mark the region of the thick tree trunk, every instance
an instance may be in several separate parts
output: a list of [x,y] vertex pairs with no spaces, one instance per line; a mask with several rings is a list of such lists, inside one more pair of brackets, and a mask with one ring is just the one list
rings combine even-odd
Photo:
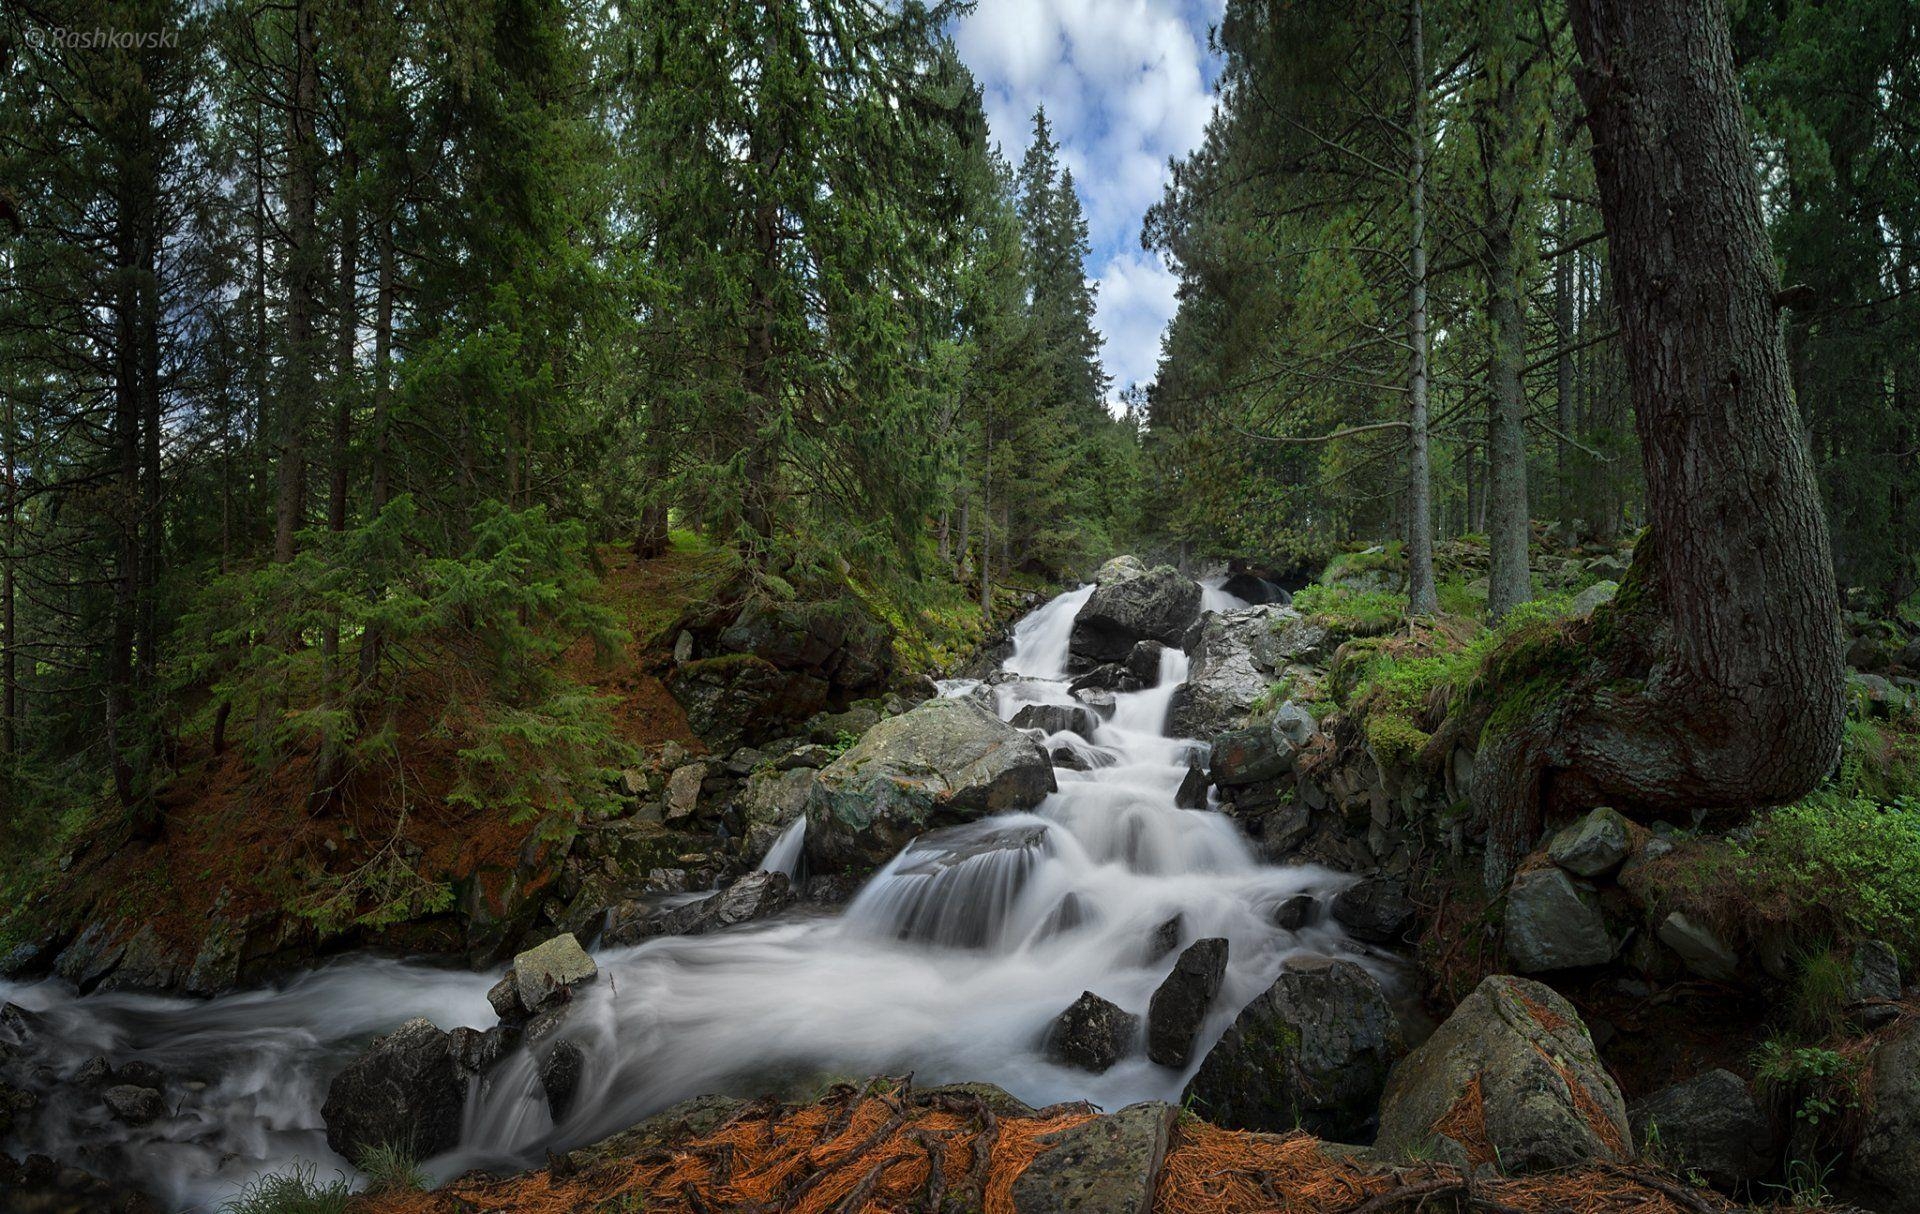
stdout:
[[1523,379],[1526,345],[1524,310],[1512,231],[1506,226],[1514,211],[1507,207],[1488,242],[1490,276],[1488,298],[1489,317],[1493,333],[1490,374],[1487,518],[1490,555],[1488,615],[1497,624],[1510,609],[1531,598],[1525,421],[1527,405]]
[[305,432],[314,386],[313,318],[317,279],[316,200],[317,143],[315,133],[318,85],[315,61],[316,19],[311,5],[303,0],[294,8],[294,58],[289,77],[289,169],[287,190],[288,258],[287,372],[280,408],[279,457],[276,486],[274,560],[282,564],[293,560],[296,535],[304,513],[306,486]]
[[1412,0],[1409,12],[1411,56],[1412,114],[1410,156],[1410,254],[1409,342],[1411,350],[1409,373],[1409,480],[1407,498],[1406,554],[1408,561],[1408,608],[1411,615],[1432,615],[1439,609],[1434,568],[1429,438],[1426,215],[1425,196],[1427,155],[1426,106],[1426,73],[1422,0]]
[[[1574,486],[1574,456],[1571,441],[1577,434],[1578,424],[1575,415],[1574,359],[1571,351],[1574,343],[1574,270],[1578,255],[1564,252],[1554,262],[1554,326],[1556,349],[1556,426],[1560,433],[1556,443],[1555,464],[1559,517],[1562,524],[1569,528],[1578,515]],[[1571,239],[1568,204],[1563,200],[1558,207],[1557,233],[1563,245]]]
[[1489,826],[1488,877],[1501,882],[1551,819],[1599,803],[1648,814],[1703,809],[1744,810],[1801,796],[1831,770],[1838,757],[1844,710],[1844,674],[1827,532],[1807,455],[1801,445],[1776,316],[1774,271],[1735,77],[1724,8],[1715,0],[1574,0],[1572,25],[1585,67],[1577,81],[1590,113],[1595,163],[1647,482],[1649,526],[1619,598],[1551,644],[1512,645],[1494,658],[1493,708],[1484,728],[1472,795]]

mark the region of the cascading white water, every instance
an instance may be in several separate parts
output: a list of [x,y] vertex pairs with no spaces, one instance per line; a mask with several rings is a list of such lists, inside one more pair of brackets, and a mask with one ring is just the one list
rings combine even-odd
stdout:
[[759,865],[761,871],[780,873],[792,879],[797,878],[803,854],[807,820],[802,815],[787,826],[776,839]]
[[[840,916],[796,915],[708,936],[668,938],[596,952],[603,978],[581,991],[560,1033],[583,1047],[588,1065],[568,1118],[554,1126],[541,1097],[533,1057],[518,1050],[473,1085],[459,1149],[427,1162],[433,1176],[534,1162],[544,1149],[591,1142],[691,1094],[728,1090],[751,1095],[807,1077],[914,1072],[919,1082],[989,1080],[1038,1105],[1080,1097],[1110,1108],[1145,1098],[1178,1099],[1186,1076],[1135,1054],[1099,1076],[1050,1065],[1040,1050],[1050,1020],[1087,989],[1141,1014],[1173,959],[1147,960],[1155,928],[1180,915],[1182,944],[1207,936],[1229,940],[1229,970],[1201,1042],[1209,1043],[1295,952],[1347,948],[1330,924],[1290,932],[1273,925],[1273,910],[1296,893],[1330,894],[1347,880],[1325,869],[1263,865],[1228,817],[1176,808],[1173,797],[1197,743],[1164,734],[1169,701],[1186,672],[1186,654],[1167,648],[1155,687],[1120,695],[1090,741],[1065,732],[1044,740],[1090,759],[1088,771],[1057,769],[1059,790],[1032,812],[1009,813],[918,838],[873,877]],[[0,997],[47,1015],[34,1063],[68,1075],[92,1054],[149,1058],[176,1078],[208,1085],[175,1089],[175,1113],[138,1131],[108,1121],[79,1094],[16,1144],[144,1180],[177,1206],[219,1202],[248,1176],[300,1159],[345,1168],[325,1147],[318,1111],[329,1079],[367,1037],[420,1014],[445,1027],[492,1023],[483,994],[494,976],[450,972],[422,964],[360,959],[319,969],[275,991],[240,993],[201,1003],[124,994],[76,997],[63,982],[0,987]],[[1079,704],[1065,684],[1072,619],[1093,590],[1086,586],[1050,601],[1017,626],[999,701],[1006,719],[1027,703]],[[761,866],[791,873],[803,825],[783,833]],[[970,694],[978,685],[956,681],[946,694]]]

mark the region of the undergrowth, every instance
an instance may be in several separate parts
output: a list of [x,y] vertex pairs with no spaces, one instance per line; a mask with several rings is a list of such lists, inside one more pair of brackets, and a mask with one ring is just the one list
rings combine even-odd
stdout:
[[318,1179],[317,1168],[297,1166],[289,1171],[264,1175],[250,1181],[231,1199],[221,1207],[225,1214],[344,1214],[351,1199],[351,1188],[344,1176],[324,1183]]

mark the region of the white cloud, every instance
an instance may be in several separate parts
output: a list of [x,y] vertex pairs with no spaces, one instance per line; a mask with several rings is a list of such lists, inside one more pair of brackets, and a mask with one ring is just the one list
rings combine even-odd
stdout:
[[956,45],[982,86],[991,133],[1016,165],[1030,141],[1032,113],[1044,104],[1087,213],[1095,265],[1104,265],[1097,323],[1106,339],[1103,358],[1117,390],[1153,376],[1161,332],[1173,312],[1173,277],[1157,259],[1137,249],[1143,212],[1160,198],[1168,177],[1168,158],[1184,155],[1199,143],[1215,101],[1208,84],[1206,24],[1218,17],[1223,0],[981,0],[955,31]]
[[1147,381],[1155,374],[1163,334],[1176,309],[1177,279],[1156,254],[1136,251],[1112,257],[1100,278],[1095,324],[1104,337],[1103,362],[1114,383],[1115,394],[1129,384]]

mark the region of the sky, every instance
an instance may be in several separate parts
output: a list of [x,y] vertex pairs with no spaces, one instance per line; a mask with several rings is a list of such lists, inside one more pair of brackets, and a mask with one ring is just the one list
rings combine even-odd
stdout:
[[1033,111],[1043,103],[1088,218],[1091,249],[1085,272],[1098,283],[1096,325],[1104,339],[1102,357],[1115,397],[1129,385],[1152,380],[1165,327],[1175,311],[1175,279],[1157,254],[1140,249],[1139,234],[1145,210],[1162,196],[1170,157],[1182,156],[1199,144],[1215,101],[1210,87],[1218,66],[1207,50],[1207,27],[1218,20],[1225,0],[981,0],[954,32],[957,48],[982,87],[991,135],[1016,167],[1030,140]]

